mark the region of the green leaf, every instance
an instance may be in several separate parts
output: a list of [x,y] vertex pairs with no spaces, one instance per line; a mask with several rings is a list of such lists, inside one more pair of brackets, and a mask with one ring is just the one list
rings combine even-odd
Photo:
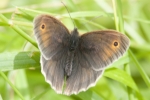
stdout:
[[35,68],[40,67],[39,58],[40,60],[40,53],[38,52],[21,52],[17,53],[1,53],[0,56],[0,69],[1,71],[5,71],[17,69],[31,68]]
[[120,58],[111,65],[109,65],[111,66],[107,68],[113,67],[115,66],[115,67],[126,64],[130,62],[130,59],[127,53],[122,57]]
[[104,74],[104,76],[105,76],[112,79],[117,81],[127,86],[128,86],[134,90],[138,92],[139,91],[136,85],[131,76],[124,71],[116,68],[109,68],[111,69],[107,69]]
[[[70,13],[71,17],[73,18],[84,17],[92,17],[105,16],[109,16],[107,14],[101,11],[79,11],[81,12],[76,12]],[[63,14],[62,16],[67,17],[69,17],[68,12],[67,14]]]
[[[107,78],[103,77],[101,77],[94,87],[90,88],[95,92],[102,98],[104,99],[102,100],[108,100],[106,99],[110,100],[113,99],[111,100],[116,100],[116,95],[115,97],[114,93],[110,87],[109,83],[108,82]],[[109,92],[109,96],[108,98],[108,94]]]
[[[22,30],[17,26],[12,25],[11,28],[14,30],[20,35],[27,40],[33,45],[36,47],[38,47],[36,42],[28,35]],[[8,23],[8,19],[2,14],[0,12],[0,19],[5,23],[7,23],[11,25],[12,24]]]
[[[24,100],[24,98],[20,92],[18,90],[7,77],[1,70],[0,73],[0,74],[11,87],[16,93],[17,95],[18,93],[18,97],[22,100]],[[8,98],[10,98],[9,96]]]
[[[10,72],[10,75],[11,73],[13,77],[15,74],[15,79],[14,77],[15,81],[15,85],[20,92],[23,96],[25,99],[26,100],[30,100],[30,96],[28,84],[26,77],[26,74],[24,69],[20,70],[16,70],[12,72],[14,73]],[[17,96],[17,94],[15,98],[17,100],[16,98],[20,98]]]
[[0,96],[0,100],[3,100],[1,96],[1,93]]
[[4,22],[0,22],[0,26],[9,26],[9,24]]
[[77,95],[77,96],[83,100],[101,100],[102,99],[96,92],[89,90],[85,91],[87,92],[82,92]]
[[34,100],[40,100],[38,99],[42,98],[42,96],[46,94],[49,90],[49,89],[46,90],[37,95],[33,98],[31,99]]

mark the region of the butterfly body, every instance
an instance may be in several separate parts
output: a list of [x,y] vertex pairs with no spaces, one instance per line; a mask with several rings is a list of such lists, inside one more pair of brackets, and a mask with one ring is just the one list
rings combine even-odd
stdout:
[[[84,91],[88,89],[90,87],[95,85],[97,80],[101,77],[103,73],[105,68],[116,60],[123,55],[128,48],[129,46],[129,41],[128,37],[116,31],[111,30],[95,31],[86,33],[80,36],[78,31],[76,28],[71,32],[68,31],[68,30],[60,21],[49,15],[40,15],[34,19],[34,32],[41,54],[41,69],[46,81],[48,82],[57,93],[62,93],[67,95],[76,94],[80,92],[80,91]],[[65,82],[65,86],[66,85],[64,89],[63,88]]]
[[70,45],[69,51],[70,49],[70,51],[74,51],[78,46],[79,40],[79,34],[77,29],[76,28],[71,32]]

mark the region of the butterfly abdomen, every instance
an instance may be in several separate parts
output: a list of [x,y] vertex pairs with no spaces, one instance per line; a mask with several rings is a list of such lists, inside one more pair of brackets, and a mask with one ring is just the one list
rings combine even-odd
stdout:
[[68,56],[66,60],[65,73],[68,78],[70,75],[71,75],[73,62],[74,54],[74,52],[68,52],[68,55],[66,56]]
[[79,34],[77,29],[75,28],[71,33],[70,42],[69,40],[70,43],[68,52],[67,56],[68,56],[66,60],[65,72],[67,76],[70,76],[72,71],[72,67],[74,58],[74,54],[78,46],[79,41],[79,37],[78,34]]

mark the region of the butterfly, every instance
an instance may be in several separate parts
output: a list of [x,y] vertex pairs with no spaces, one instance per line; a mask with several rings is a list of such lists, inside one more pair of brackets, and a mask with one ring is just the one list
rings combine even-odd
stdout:
[[69,30],[58,20],[52,16],[48,15],[38,15],[34,20],[34,34],[36,38],[40,52],[41,52],[41,60],[40,58],[41,66],[41,71],[45,78],[45,79],[57,93],[67,95],[76,94],[82,91],[86,91],[90,87],[95,85],[97,80],[101,77],[106,67],[112,63],[120,57],[125,53],[129,46],[129,38],[123,34],[119,32],[112,30],[101,30],[89,32],[84,34],[80,36],[77,28],[74,28],[73,31],[69,32]]

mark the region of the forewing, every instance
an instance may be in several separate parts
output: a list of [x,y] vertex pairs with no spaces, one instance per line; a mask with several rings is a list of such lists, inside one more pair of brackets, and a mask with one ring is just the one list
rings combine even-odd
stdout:
[[82,54],[84,58],[86,61],[85,62],[89,64],[95,71],[98,71],[102,69],[107,66],[113,62],[125,53],[129,46],[129,41],[128,37],[123,34],[120,33],[112,30],[107,30],[103,31],[98,31],[87,33],[81,36],[80,39],[79,46],[79,50]]
[[53,17],[48,15],[39,15],[41,16],[37,16],[34,20],[34,33],[38,43],[39,48],[42,53],[42,55],[43,55],[45,59],[49,59],[55,55],[55,54],[59,52],[64,48],[68,47],[68,43],[70,36],[69,32],[65,26],[59,21]]

